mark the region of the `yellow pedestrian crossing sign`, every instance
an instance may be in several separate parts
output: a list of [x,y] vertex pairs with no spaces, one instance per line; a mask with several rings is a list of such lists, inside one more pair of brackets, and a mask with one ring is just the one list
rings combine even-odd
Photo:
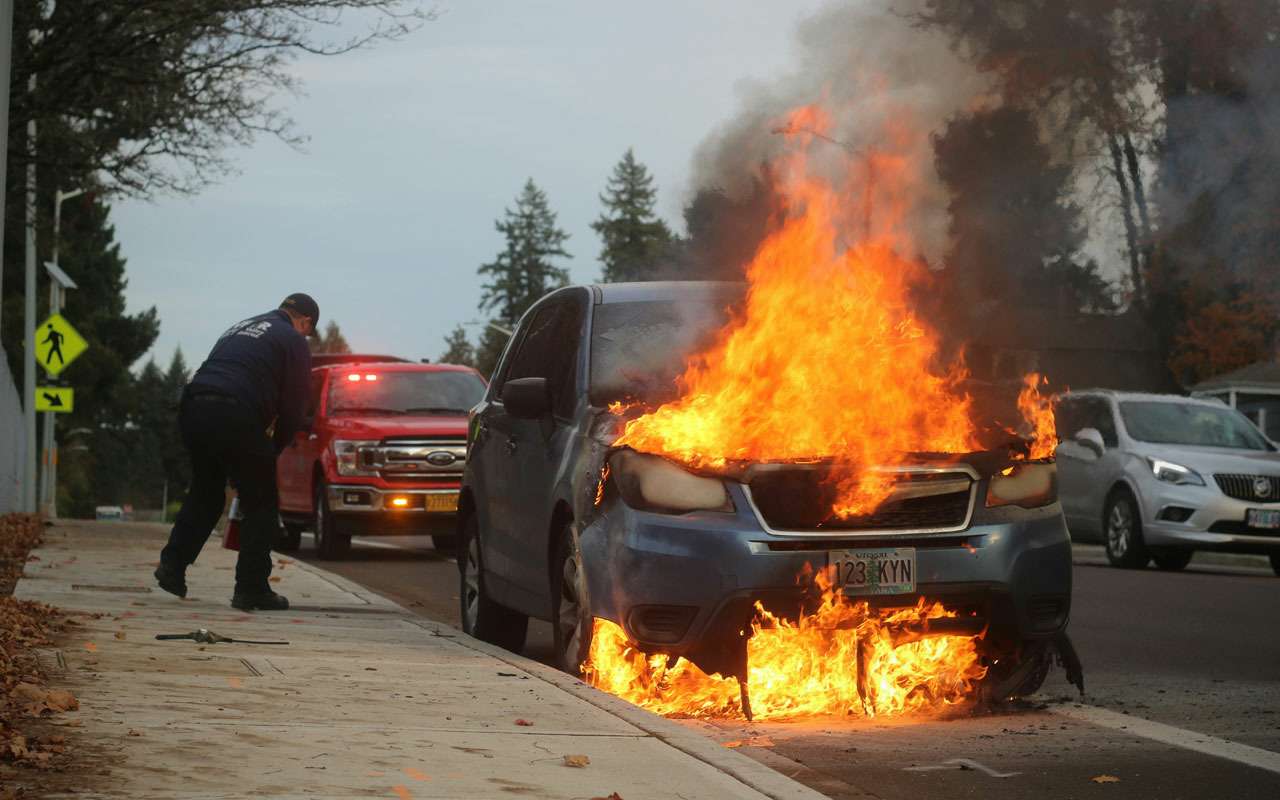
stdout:
[[87,349],[88,344],[68,321],[59,314],[54,313],[36,329],[36,357],[43,368],[51,377],[56,377],[73,361]]
[[73,411],[74,397],[74,389],[65,387],[36,387],[35,410],[39,412],[69,413]]

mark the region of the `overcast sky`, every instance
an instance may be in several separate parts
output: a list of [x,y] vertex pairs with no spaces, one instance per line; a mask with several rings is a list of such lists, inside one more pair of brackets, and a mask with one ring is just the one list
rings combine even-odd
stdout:
[[650,2],[485,0],[441,5],[443,15],[403,41],[335,58],[305,58],[295,68],[305,82],[306,97],[282,100],[311,141],[303,154],[270,139],[232,153],[241,171],[192,199],[118,202],[112,215],[127,264],[129,309],[158,308],[162,330],[152,353],[163,366],[179,345],[194,368],[228,324],[274,306],[291,291],[308,291],[319,301],[323,320],[336,319],[354,350],[436,358],[454,324],[480,319],[478,266],[497,255],[503,243],[493,224],[530,176],[545,190],[569,238],[571,280],[597,280],[600,242],[588,225],[601,212],[598,197],[615,162],[629,146],[654,173],[660,189],[658,213],[678,226],[695,147],[738,109],[741,94],[752,80],[767,80],[792,68],[794,28],[823,0]]

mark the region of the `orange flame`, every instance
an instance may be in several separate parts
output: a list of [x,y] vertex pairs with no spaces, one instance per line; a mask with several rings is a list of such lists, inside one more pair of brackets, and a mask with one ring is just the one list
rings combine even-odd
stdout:
[[900,256],[887,236],[846,245],[839,236],[847,209],[829,183],[804,174],[804,159],[789,159],[786,219],[766,238],[746,271],[749,287],[744,312],[727,327],[716,346],[692,360],[680,380],[682,398],[628,422],[616,444],[670,457],[695,467],[718,468],[734,460],[761,461],[796,460],[831,457],[842,465],[833,476],[839,490],[835,512],[843,517],[870,511],[892,491],[890,478],[862,467],[899,465],[911,451],[962,452],[977,449],[969,399],[956,385],[966,376],[960,367],[937,369],[937,336],[909,307],[909,290],[922,268]]
[[[750,703],[756,720],[855,713],[871,716],[933,711],[965,701],[988,670],[980,662],[975,636],[941,636],[902,643],[902,631],[930,620],[956,617],[941,604],[923,601],[906,609],[875,611],[864,602],[851,602],[820,573],[824,601],[817,611],[794,622],[777,617],[758,604],[747,649]],[[739,684],[734,678],[706,674],[682,657],[668,668],[666,655],[647,656],[633,647],[621,628],[612,622],[596,618],[588,662],[582,666],[586,682],[646,709],[668,716],[720,717],[742,715]]]
[[1029,455],[1031,459],[1053,458],[1057,442],[1055,419],[1050,398],[1040,394],[1039,387],[1048,383],[1046,378],[1037,373],[1030,373],[1024,377],[1024,387],[1018,396],[1018,408],[1032,429],[1032,441]]

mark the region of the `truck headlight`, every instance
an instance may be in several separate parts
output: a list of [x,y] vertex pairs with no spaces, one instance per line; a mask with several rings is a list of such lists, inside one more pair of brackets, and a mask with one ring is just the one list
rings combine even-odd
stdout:
[[344,440],[340,439],[333,441],[331,445],[339,475],[346,476],[377,476],[376,467],[370,463],[370,451],[380,443],[376,441],[360,440]]
[[1051,462],[1023,462],[1008,467],[991,477],[985,503],[987,507],[1015,505],[1025,508],[1039,508],[1057,501],[1056,464]]
[[696,475],[661,457],[628,450],[619,450],[608,459],[612,478],[623,500],[630,507],[642,510],[679,513],[701,510],[732,511],[733,505],[722,479]]
[[1148,462],[1154,475],[1158,480],[1178,485],[1191,485],[1204,486],[1205,482],[1199,474],[1190,468],[1175,463],[1152,457],[1148,457]]

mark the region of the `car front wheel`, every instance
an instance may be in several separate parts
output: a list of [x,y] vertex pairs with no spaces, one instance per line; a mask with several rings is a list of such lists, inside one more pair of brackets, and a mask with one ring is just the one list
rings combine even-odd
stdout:
[[551,578],[551,595],[553,599],[553,648],[557,667],[572,675],[579,675],[582,666],[588,659],[593,632],[593,619],[586,590],[585,575],[582,568],[581,554],[572,532],[567,528],[560,533]]
[[1144,568],[1150,557],[1143,540],[1141,519],[1135,499],[1128,490],[1121,489],[1112,493],[1108,500],[1104,513],[1104,536],[1106,555],[1113,566],[1136,569]]
[[528,628],[528,617],[499,604],[488,595],[485,584],[482,551],[477,517],[473,513],[465,522],[462,535],[462,547],[458,561],[460,576],[460,614],[464,632],[476,638],[514,652],[523,650]]
[[1193,558],[1194,550],[1179,548],[1153,548],[1151,553],[1153,561],[1160,570],[1167,571],[1178,571],[1184,569]]
[[329,508],[327,497],[327,488],[324,483],[318,482],[315,489],[314,502],[314,532],[317,555],[320,559],[329,560],[344,558],[350,553],[351,536],[341,531]]

